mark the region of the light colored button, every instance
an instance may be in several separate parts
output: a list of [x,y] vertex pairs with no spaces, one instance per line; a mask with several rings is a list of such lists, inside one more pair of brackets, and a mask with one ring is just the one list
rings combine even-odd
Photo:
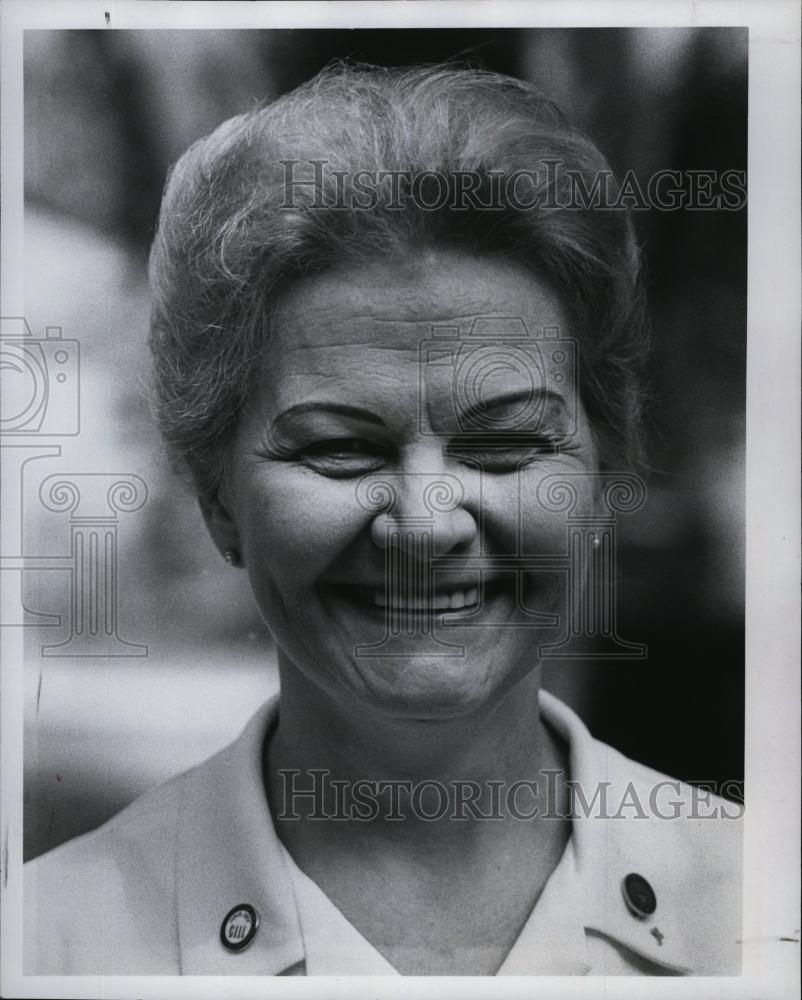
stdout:
[[220,931],[220,938],[222,943],[227,949],[235,952],[245,949],[252,941],[256,934],[259,924],[259,918],[255,909],[249,904],[238,904],[229,911],[223,920]]
[[652,915],[658,906],[655,894],[650,884],[644,877],[637,873],[629,873],[622,881],[622,893],[626,906],[632,915],[642,920]]

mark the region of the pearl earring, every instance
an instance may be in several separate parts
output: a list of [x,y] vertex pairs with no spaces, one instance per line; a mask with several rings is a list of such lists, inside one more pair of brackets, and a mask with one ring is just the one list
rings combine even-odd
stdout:
[[227,549],[224,553],[224,559],[229,566],[236,567],[240,565],[240,560],[239,555],[234,549]]

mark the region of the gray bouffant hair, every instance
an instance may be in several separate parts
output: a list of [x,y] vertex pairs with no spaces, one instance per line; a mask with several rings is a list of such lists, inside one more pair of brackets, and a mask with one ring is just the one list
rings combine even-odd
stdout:
[[[190,147],[172,169],[163,196],[158,228],[149,260],[153,299],[150,344],[153,353],[157,411],[163,434],[177,466],[191,469],[200,497],[212,503],[219,487],[226,448],[234,432],[258,361],[269,357],[271,316],[279,296],[293,282],[337,264],[412,254],[433,247],[513,260],[553,287],[563,306],[580,349],[579,390],[597,439],[603,468],[630,466],[641,457],[641,369],[647,342],[638,252],[627,212],[575,203],[575,190],[568,192],[571,171],[589,192],[600,176],[612,179],[607,162],[589,139],[568,124],[558,107],[527,82],[477,69],[446,66],[395,69],[338,63],[277,100],[230,119]],[[453,189],[470,172],[478,206],[440,199],[423,185],[399,207],[399,189],[379,185],[368,199],[359,199],[355,174],[402,171],[432,184],[434,171]],[[522,209],[525,186],[498,182],[524,173],[530,184],[526,205],[538,199],[536,208]]]

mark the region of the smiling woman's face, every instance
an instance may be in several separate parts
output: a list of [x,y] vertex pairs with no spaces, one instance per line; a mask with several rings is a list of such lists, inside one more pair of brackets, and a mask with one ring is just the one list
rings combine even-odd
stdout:
[[[596,471],[594,439],[570,379],[523,371],[519,359],[528,355],[519,331],[486,317],[522,317],[534,342],[548,326],[569,334],[560,303],[547,286],[516,266],[484,258],[434,252],[417,260],[345,267],[300,282],[283,298],[275,315],[269,350],[229,453],[221,496],[224,512],[209,520],[218,545],[240,550],[259,607],[278,644],[285,666],[338,699],[358,700],[386,714],[422,718],[454,717],[493,703],[536,664],[538,642],[557,640],[560,627],[545,628],[530,612],[562,615],[566,600],[565,574],[540,570],[522,574],[517,598],[516,575],[495,558],[566,552],[565,515],[543,510],[536,489],[545,475]],[[592,477],[582,477],[578,513],[592,509]],[[384,481],[395,499],[390,509],[374,503]],[[440,481],[453,491],[451,503],[426,488]],[[434,327],[452,327],[429,349]]]

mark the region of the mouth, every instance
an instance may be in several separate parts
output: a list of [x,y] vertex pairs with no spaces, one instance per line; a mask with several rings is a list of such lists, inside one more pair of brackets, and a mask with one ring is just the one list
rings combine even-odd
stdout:
[[409,612],[432,612],[454,610],[461,610],[478,606],[479,590],[475,585],[451,590],[419,595],[396,592],[392,587],[373,590],[372,597],[373,604],[378,607]]
[[450,612],[474,612],[478,610],[483,598],[485,603],[500,593],[504,588],[504,582],[498,579],[484,581],[480,587],[473,581],[447,587],[442,586],[436,590],[428,592],[411,591],[400,584],[381,587],[340,583],[327,585],[334,595],[357,604],[362,608],[384,614],[389,611],[421,616],[443,614]]

